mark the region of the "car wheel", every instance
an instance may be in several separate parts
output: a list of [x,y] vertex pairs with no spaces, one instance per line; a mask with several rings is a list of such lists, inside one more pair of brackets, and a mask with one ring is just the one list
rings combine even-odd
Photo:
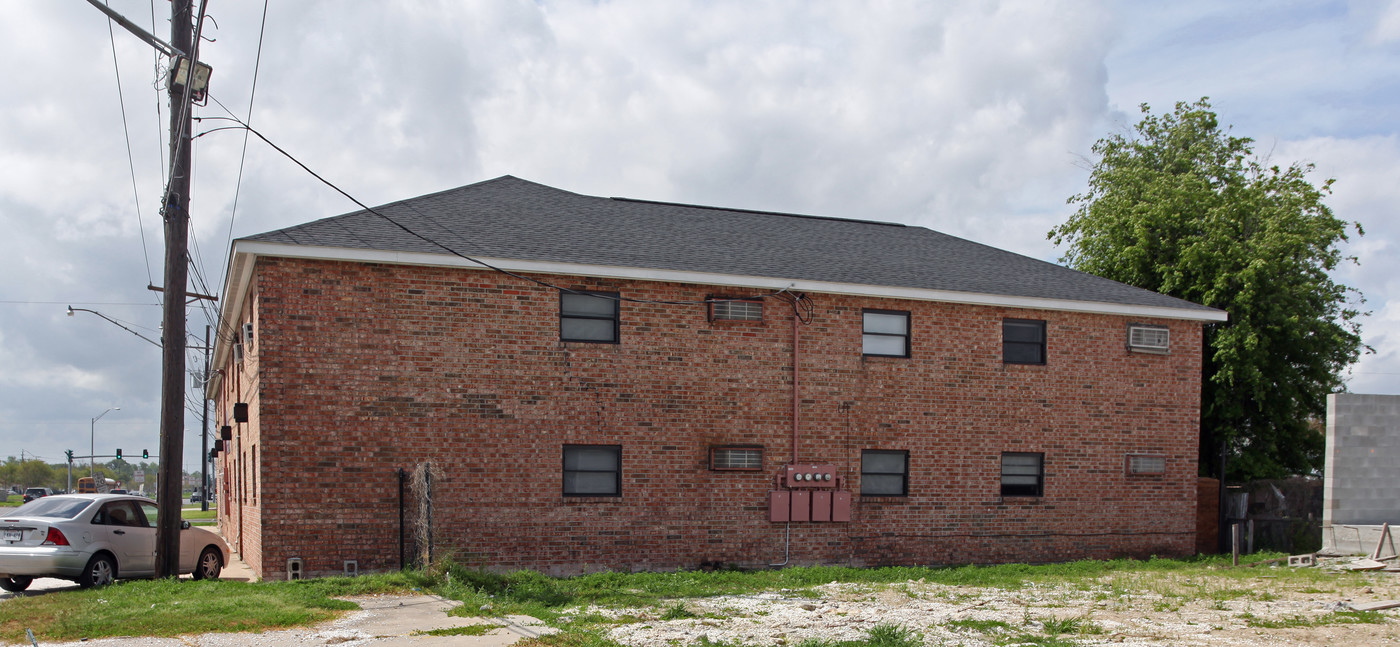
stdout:
[[32,582],[32,577],[10,577],[8,578],[0,578],[0,589],[10,592],[20,592],[26,590]]
[[205,548],[201,554],[198,562],[192,575],[194,579],[218,579],[223,566],[222,557],[219,550],[212,546]]
[[115,582],[117,569],[116,565],[111,557],[104,555],[96,555],[88,563],[78,579],[79,586],[84,588],[105,586]]

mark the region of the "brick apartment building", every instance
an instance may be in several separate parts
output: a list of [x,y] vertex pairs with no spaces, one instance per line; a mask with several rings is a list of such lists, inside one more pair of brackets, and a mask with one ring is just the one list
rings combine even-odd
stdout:
[[262,578],[284,578],[288,558],[300,558],[305,575],[396,569],[402,563],[399,472],[431,463],[434,553],[495,570],[530,568],[550,573],[793,564],[943,564],[1191,554],[1194,542],[1202,326],[1225,313],[918,227],[894,224],[579,195],[508,176],[238,240],[234,245],[214,364],[221,377],[208,386],[223,437],[217,457],[220,525],[236,551]]

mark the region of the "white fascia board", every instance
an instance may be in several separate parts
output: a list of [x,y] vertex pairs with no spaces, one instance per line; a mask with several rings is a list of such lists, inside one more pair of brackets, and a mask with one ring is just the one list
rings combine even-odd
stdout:
[[521,273],[541,273],[616,279],[628,279],[808,292],[992,306],[1199,321],[1226,321],[1229,315],[1221,310],[1177,308],[1001,295],[928,289],[868,285],[781,278],[656,269],[508,259],[480,258],[475,261],[450,255],[376,250],[320,247],[249,241],[237,241],[235,245],[236,254],[341,261],[487,269],[487,264],[497,269]]

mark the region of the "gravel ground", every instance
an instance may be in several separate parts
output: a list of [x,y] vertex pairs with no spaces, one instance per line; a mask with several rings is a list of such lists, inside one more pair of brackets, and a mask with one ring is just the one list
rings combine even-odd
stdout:
[[[1342,624],[1336,612],[1352,610],[1350,605],[1383,600],[1400,600],[1400,573],[1368,573],[1358,585],[1328,583],[1315,586],[1293,580],[1281,584],[1265,572],[1249,579],[1180,576],[1166,573],[1112,575],[1087,585],[1030,586],[1014,591],[989,588],[955,587],[916,581],[892,585],[828,584],[810,592],[782,592],[685,600],[679,602],[698,618],[664,621],[657,619],[617,626],[609,636],[628,646],[691,645],[703,640],[743,645],[795,645],[811,637],[835,641],[865,638],[870,628],[882,623],[899,625],[923,635],[925,645],[985,646],[1016,643],[1015,636],[1050,636],[1045,623],[1061,623],[1061,637],[1082,645],[1327,645],[1331,647],[1400,644],[1400,609],[1381,611],[1382,623]],[[609,615],[657,616],[655,609],[579,609]],[[1077,619],[1077,628],[1064,629],[1063,621]],[[1288,625],[1283,627],[1259,626],[1268,623]]]

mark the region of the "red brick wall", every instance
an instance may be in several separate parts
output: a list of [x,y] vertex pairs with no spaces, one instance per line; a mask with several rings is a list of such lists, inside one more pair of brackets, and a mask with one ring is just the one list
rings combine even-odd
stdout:
[[[800,461],[834,463],[854,494],[851,524],[791,524],[767,522],[767,496],[777,472],[792,458],[792,311],[768,299],[762,323],[708,322],[704,306],[622,303],[620,344],[560,343],[557,290],[487,271],[263,258],[255,273],[256,371],[242,373],[243,398],[258,412],[241,433],[258,448],[258,505],[242,509],[245,559],[265,577],[281,577],[287,557],[303,557],[309,575],[339,573],[348,558],[365,571],[398,568],[397,470],[430,461],[444,470],[435,485],[436,553],[493,569],[533,568],[558,574],[604,569],[667,569],[713,562],[740,564],[933,564],[1189,554],[1194,550],[1200,325],[1195,322],[814,294],[814,320],[800,327]],[[562,444],[621,444],[622,497],[576,498],[561,496]],[[861,357],[862,308],[909,310],[912,323],[912,358]],[[543,281],[579,289],[619,291],[624,297],[674,301],[754,292],[684,284],[539,276]],[[859,495],[861,449],[909,450],[909,497],[863,497]],[[1002,318],[1046,319],[1049,360],[1044,366],[1002,364]],[[998,494],[1002,451],[1045,452],[1045,496],[1004,499]],[[708,449],[723,444],[758,444],[765,448],[762,472],[709,471]],[[1171,355],[1130,354],[1124,346],[1129,321],[1170,326]],[[1125,477],[1125,453],[1165,454],[1167,474]]]

